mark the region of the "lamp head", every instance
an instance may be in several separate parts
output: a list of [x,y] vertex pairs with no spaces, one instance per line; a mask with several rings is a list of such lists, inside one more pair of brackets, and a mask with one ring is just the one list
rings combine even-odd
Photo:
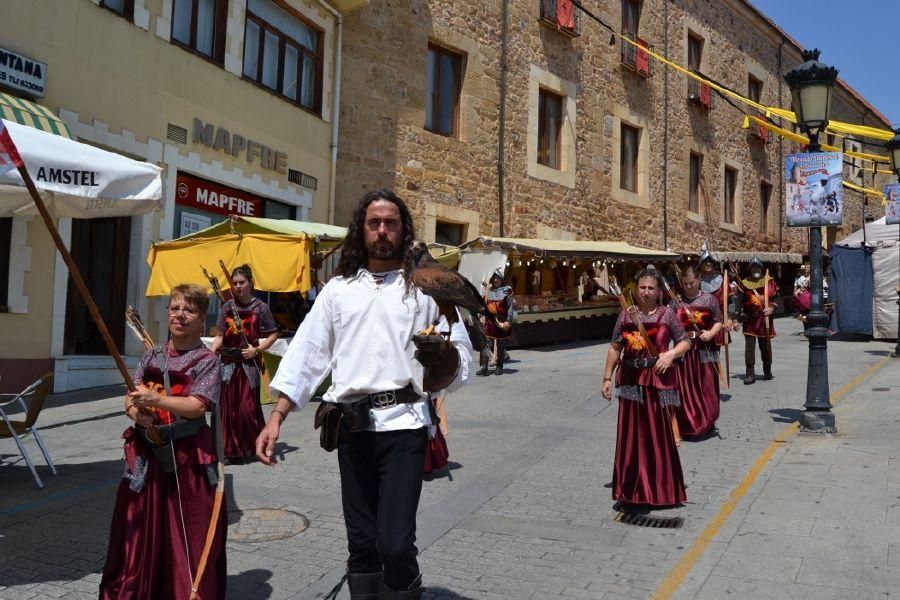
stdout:
[[893,172],[900,177],[900,129],[894,129],[895,134],[894,137],[889,140],[885,143],[885,146],[888,151],[891,158],[891,167]]
[[837,79],[838,70],[819,61],[819,49],[808,51],[803,51],[802,56],[804,62],[784,75],[785,81],[791,90],[793,106],[797,117],[797,123],[802,131],[813,134],[817,134],[827,126],[829,119],[833,86]]

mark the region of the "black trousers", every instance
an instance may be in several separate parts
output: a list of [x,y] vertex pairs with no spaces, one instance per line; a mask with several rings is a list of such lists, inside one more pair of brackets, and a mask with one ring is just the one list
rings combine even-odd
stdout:
[[345,428],[341,431],[338,452],[341,481],[343,510],[349,548],[348,573],[363,573],[384,571],[384,582],[387,587],[397,590],[407,590],[419,573],[415,543],[416,515],[421,492],[427,432],[425,428],[385,432],[348,432]]
[[763,366],[769,366],[772,362],[772,351],[771,338],[766,338],[762,337],[758,338],[754,336],[745,335],[745,363],[748,368],[753,368],[755,365],[756,345],[758,341],[762,358]]

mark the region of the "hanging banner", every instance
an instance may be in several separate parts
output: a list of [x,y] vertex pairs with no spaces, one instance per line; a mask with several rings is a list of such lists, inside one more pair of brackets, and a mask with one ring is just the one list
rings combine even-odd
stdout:
[[885,223],[889,225],[896,224],[900,224],[900,184],[890,184],[885,186],[884,190],[886,201],[885,211],[886,219]]
[[843,218],[843,189],[842,182],[843,164],[842,153],[832,152],[793,154],[785,156],[786,222],[787,226],[804,227],[828,226],[841,225]]

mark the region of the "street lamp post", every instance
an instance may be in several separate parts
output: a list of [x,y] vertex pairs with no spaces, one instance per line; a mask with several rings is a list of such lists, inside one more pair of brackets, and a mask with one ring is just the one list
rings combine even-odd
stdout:
[[[894,173],[900,182],[900,129],[896,129],[894,137],[887,141],[885,145],[890,154],[892,167]],[[896,291],[898,298],[897,302],[898,308],[898,324],[897,341],[894,352],[894,358],[900,357],[900,286],[899,284]]]
[[[835,419],[830,401],[828,375],[827,344],[827,329],[828,317],[824,311],[823,292],[823,259],[821,226],[815,225],[810,228],[810,246],[811,280],[810,284],[811,300],[807,321],[809,326],[806,332],[809,342],[808,367],[805,411],[799,420],[802,430],[822,433],[835,431]],[[790,89],[798,126],[809,138],[808,152],[821,152],[818,137],[828,124],[831,105],[832,89],[837,77],[838,70],[818,61],[819,50],[802,52],[803,63],[783,76]]]

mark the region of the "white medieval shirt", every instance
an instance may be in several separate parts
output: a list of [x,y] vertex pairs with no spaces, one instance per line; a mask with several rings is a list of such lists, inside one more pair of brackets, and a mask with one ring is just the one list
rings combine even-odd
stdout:
[[[304,406],[327,375],[331,372],[332,382],[322,399],[329,402],[340,402],[354,396],[404,388],[409,384],[422,397],[418,401],[370,411],[373,431],[389,431],[420,428],[432,425],[422,383],[425,368],[414,358],[413,335],[429,327],[440,315],[434,300],[414,287],[407,297],[403,270],[384,273],[373,273],[361,268],[353,277],[333,277],[319,293],[312,309],[299,327],[270,385],[270,393],[276,397],[281,392],[299,408]],[[459,354],[460,364],[455,380],[449,385],[451,390],[469,382],[472,362],[472,347],[464,325],[459,320],[450,331],[450,340]],[[447,321],[441,316],[438,331],[448,331]]]

